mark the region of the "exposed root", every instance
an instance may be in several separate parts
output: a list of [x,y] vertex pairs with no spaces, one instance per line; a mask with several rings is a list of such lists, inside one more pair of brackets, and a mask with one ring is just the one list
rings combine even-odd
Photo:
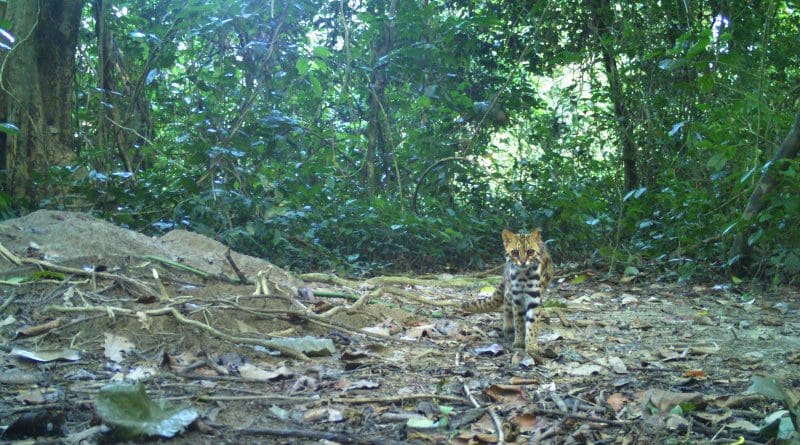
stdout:
[[236,343],[258,345],[280,351],[284,355],[301,360],[308,360],[309,358],[303,353],[294,349],[273,341],[253,338],[232,336],[208,325],[203,323],[186,317],[173,307],[168,307],[140,312],[125,308],[106,306],[91,306],[71,307],[56,305],[45,306],[45,311],[63,312],[61,313],[103,312],[108,313],[111,318],[116,314],[122,314],[133,317],[171,315],[178,321],[205,331],[211,335],[221,339],[232,343]]

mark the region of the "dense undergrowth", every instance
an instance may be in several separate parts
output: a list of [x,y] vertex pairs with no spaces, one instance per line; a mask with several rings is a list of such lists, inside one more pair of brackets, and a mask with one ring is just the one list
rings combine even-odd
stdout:
[[[402,202],[395,197],[351,198],[347,191],[354,183],[330,178],[312,185],[294,181],[288,172],[280,172],[269,182],[262,174],[255,184],[219,180],[207,191],[196,179],[202,172],[184,172],[176,177],[140,175],[134,187],[128,175],[89,174],[73,185],[84,201],[107,204],[94,206],[96,212],[113,221],[152,234],[182,227],[220,240],[238,250],[295,270],[328,270],[354,275],[394,272],[453,272],[486,268],[502,262],[499,231],[506,226],[519,231],[542,226],[550,249],[558,263],[578,267],[594,267],[619,273],[632,267],[657,279],[672,280],[706,279],[716,275],[730,275],[734,262],[729,253],[733,236],[739,224],[739,206],[719,201],[719,196],[733,196],[731,187],[739,187],[741,195],[747,190],[746,179],[719,175],[703,184],[675,179],[656,188],[643,187],[626,193],[614,184],[613,178],[562,178],[540,182],[507,179],[492,191],[475,185],[483,173],[478,169],[463,169],[462,176],[463,190],[444,197],[431,193],[421,194],[418,214],[411,210],[408,199]],[[760,261],[750,264],[743,274],[789,283],[800,269],[798,242],[798,209],[789,189],[797,180],[790,172],[786,185],[755,224],[749,241]]]
[[[117,1],[99,17],[93,3],[85,8],[76,60],[74,126],[76,163],[58,166],[33,181],[57,192],[39,202],[16,202],[0,193],[1,216],[41,207],[87,210],[149,234],[180,227],[212,236],[239,250],[297,270],[330,270],[355,275],[392,271],[457,271],[481,269],[502,262],[499,232],[506,227],[519,231],[541,226],[556,262],[620,273],[635,270],[666,280],[704,279],[711,274],[792,283],[800,270],[800,180],[797,162],[790,159],[765,207],[752,222],[740,220],[748,198],[791,125],[800,96],[799,12],[783,2],[728,2],[698,5],[696,11],[661,2],[590,2],[566,0],[532,3],[495,1],[365,2]],[[746,235],[747,259],[731,251],[733,238]],[[100,19],[110,35],[98,40]]]

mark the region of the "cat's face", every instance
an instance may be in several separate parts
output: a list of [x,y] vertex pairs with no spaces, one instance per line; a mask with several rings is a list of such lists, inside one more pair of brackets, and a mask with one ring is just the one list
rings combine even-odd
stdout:
[[502,231],[502,236],[507,257],[511,261],[516,265],[523,268],[536,267],[541,260],[542,252],[544,248],[544,244],[541,238],[541,230],[537,228],[528,234],[524,233],[516,234],[506,229]]

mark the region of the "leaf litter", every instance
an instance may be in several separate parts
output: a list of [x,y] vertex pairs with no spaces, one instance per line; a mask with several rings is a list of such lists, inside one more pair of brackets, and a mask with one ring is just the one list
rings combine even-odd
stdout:
[[[379,277],[358,281],[322,274],[292,275],[260,260],[232,253],[233,263],[253,282],[239,283],[222,245],[198,235],[172,234],[167,240],[147,238],[77,213],[38,212],[0,226],[6,237],[3,245],[20,263],[0,259],[0,282],[48,267],[65,277],[0,284],[3,308],[0,327],[0,417],[6,440],[48,436],[93,441],[116,432],[124,437],[173,436],[171,443],[266,441],[273,443],[613,443],[658,443],[674,440],[723,443],[798,443],[796,421],[800,407],[798,290],[789,288],[766,291],[739,285],[657,283],[641,271],[610,279],[593,272],[564,270],[548,295],[553,304],[539,310],[542,363],[532,361],[503,343],[501,314],[465,314],[458,311],[457,303],[492,291],[498,276]],[[134,394],[141,412],[121,412],[139,420],[114,420],[104,405],[110,383]],[[58,264],[23,256],[32,241]],[[173,267],[170,262],[189,265],[190,269]],[[141,417],[144,410],[157,417]]]

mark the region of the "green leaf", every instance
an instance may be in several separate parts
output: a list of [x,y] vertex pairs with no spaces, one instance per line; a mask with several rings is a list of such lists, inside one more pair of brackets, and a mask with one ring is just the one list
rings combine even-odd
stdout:
[[445,415],[449,415],[453,413],[454,409],[453,407],[449,406],[444,406],[440,405],[439,408],[441,414]]
[[417,104],[422,108],[430,108],[432,104],[430,98],[424,95],[420,96],[419,96],[417,100]]
[[707,36],[704,36],[687,51],[687,57],[692,58],[703,52],[709,44],[709,40]]
[[588,275],[586,274],[580,274],[576,276],[570,281],[570,284],[580,284],[584,282],[588,279]]
[[640,272],[637,268],[632,266],[627,266],[629,267],[626,267],[623,273],[623,276],[638,276]]
[[315,97],[321,97],[322,95],[323,90],[322,86],[320,82],[315,76],[311,75],[309,79],[311,83],[313,92]]
[[419,416],[415,416],[408,419],[406,425],[408,428],[423,429],[428,429],[436,427],[436,423],[432,420],[425,417]]
[[332,340],[328,339],[322,339],[309,336],[297,338],[277,338],[270,340],[271,343],[281,345],[304,353],[309,356],[329,356],[335,352],[335,348]]
[[320,46],[313,48],[313,53],[316,57],[325,58],[329,58],[333,56],[333,55],[329,49],[325,47]]
[[758,241],[764,234],[765,233],[763,229],[759,229],[758,231],[749,236],[747,242],[748,242],[748,246],[752,246],[756,244]]
[[120,438],[128,440],[143,436],[158,436],[169,438],[181,432],[198,418],[198,412],[193,408],[172,408],[164,400],[156,402],[149,398],[142,384],[114,384],[103,387],[95,397],[95,408],[98,415],[105,424]]
[[282,420],[286,420],[289,419],[290,413],[289,411],[285,409],[275,405],[272,405],[269,409],[270,413],[271,413],[276,417]]
[[723,237],[725,235],[733,229],[737,224],[737,222],[735,222],[731,224],[722,232]]
[[20,131],[18,127],[13,124],[9,123],[0,123],[0,132],[2,132],[11,135],[17,135]]
[[723,169],[729,160],[721,153],[716,153],[708,160],[706,164],[707,168],[714,171],[719,171]]
[[715,80],[713,76],[706,74],[698,77],[696,81],[698,88],[699,92],[704,93],[709,93],[713,88],[715,84]]
[[783,387],[773,378],[758,376],[753,376],[750,385],[746,391],[748,393],[754,393],[762,395],[768,398],[780,401],[783,401],[785,397]]
[[305,58],[298,58],[295,65],[299,75],[303,76],[308,72],[309,68],[309,60]]

